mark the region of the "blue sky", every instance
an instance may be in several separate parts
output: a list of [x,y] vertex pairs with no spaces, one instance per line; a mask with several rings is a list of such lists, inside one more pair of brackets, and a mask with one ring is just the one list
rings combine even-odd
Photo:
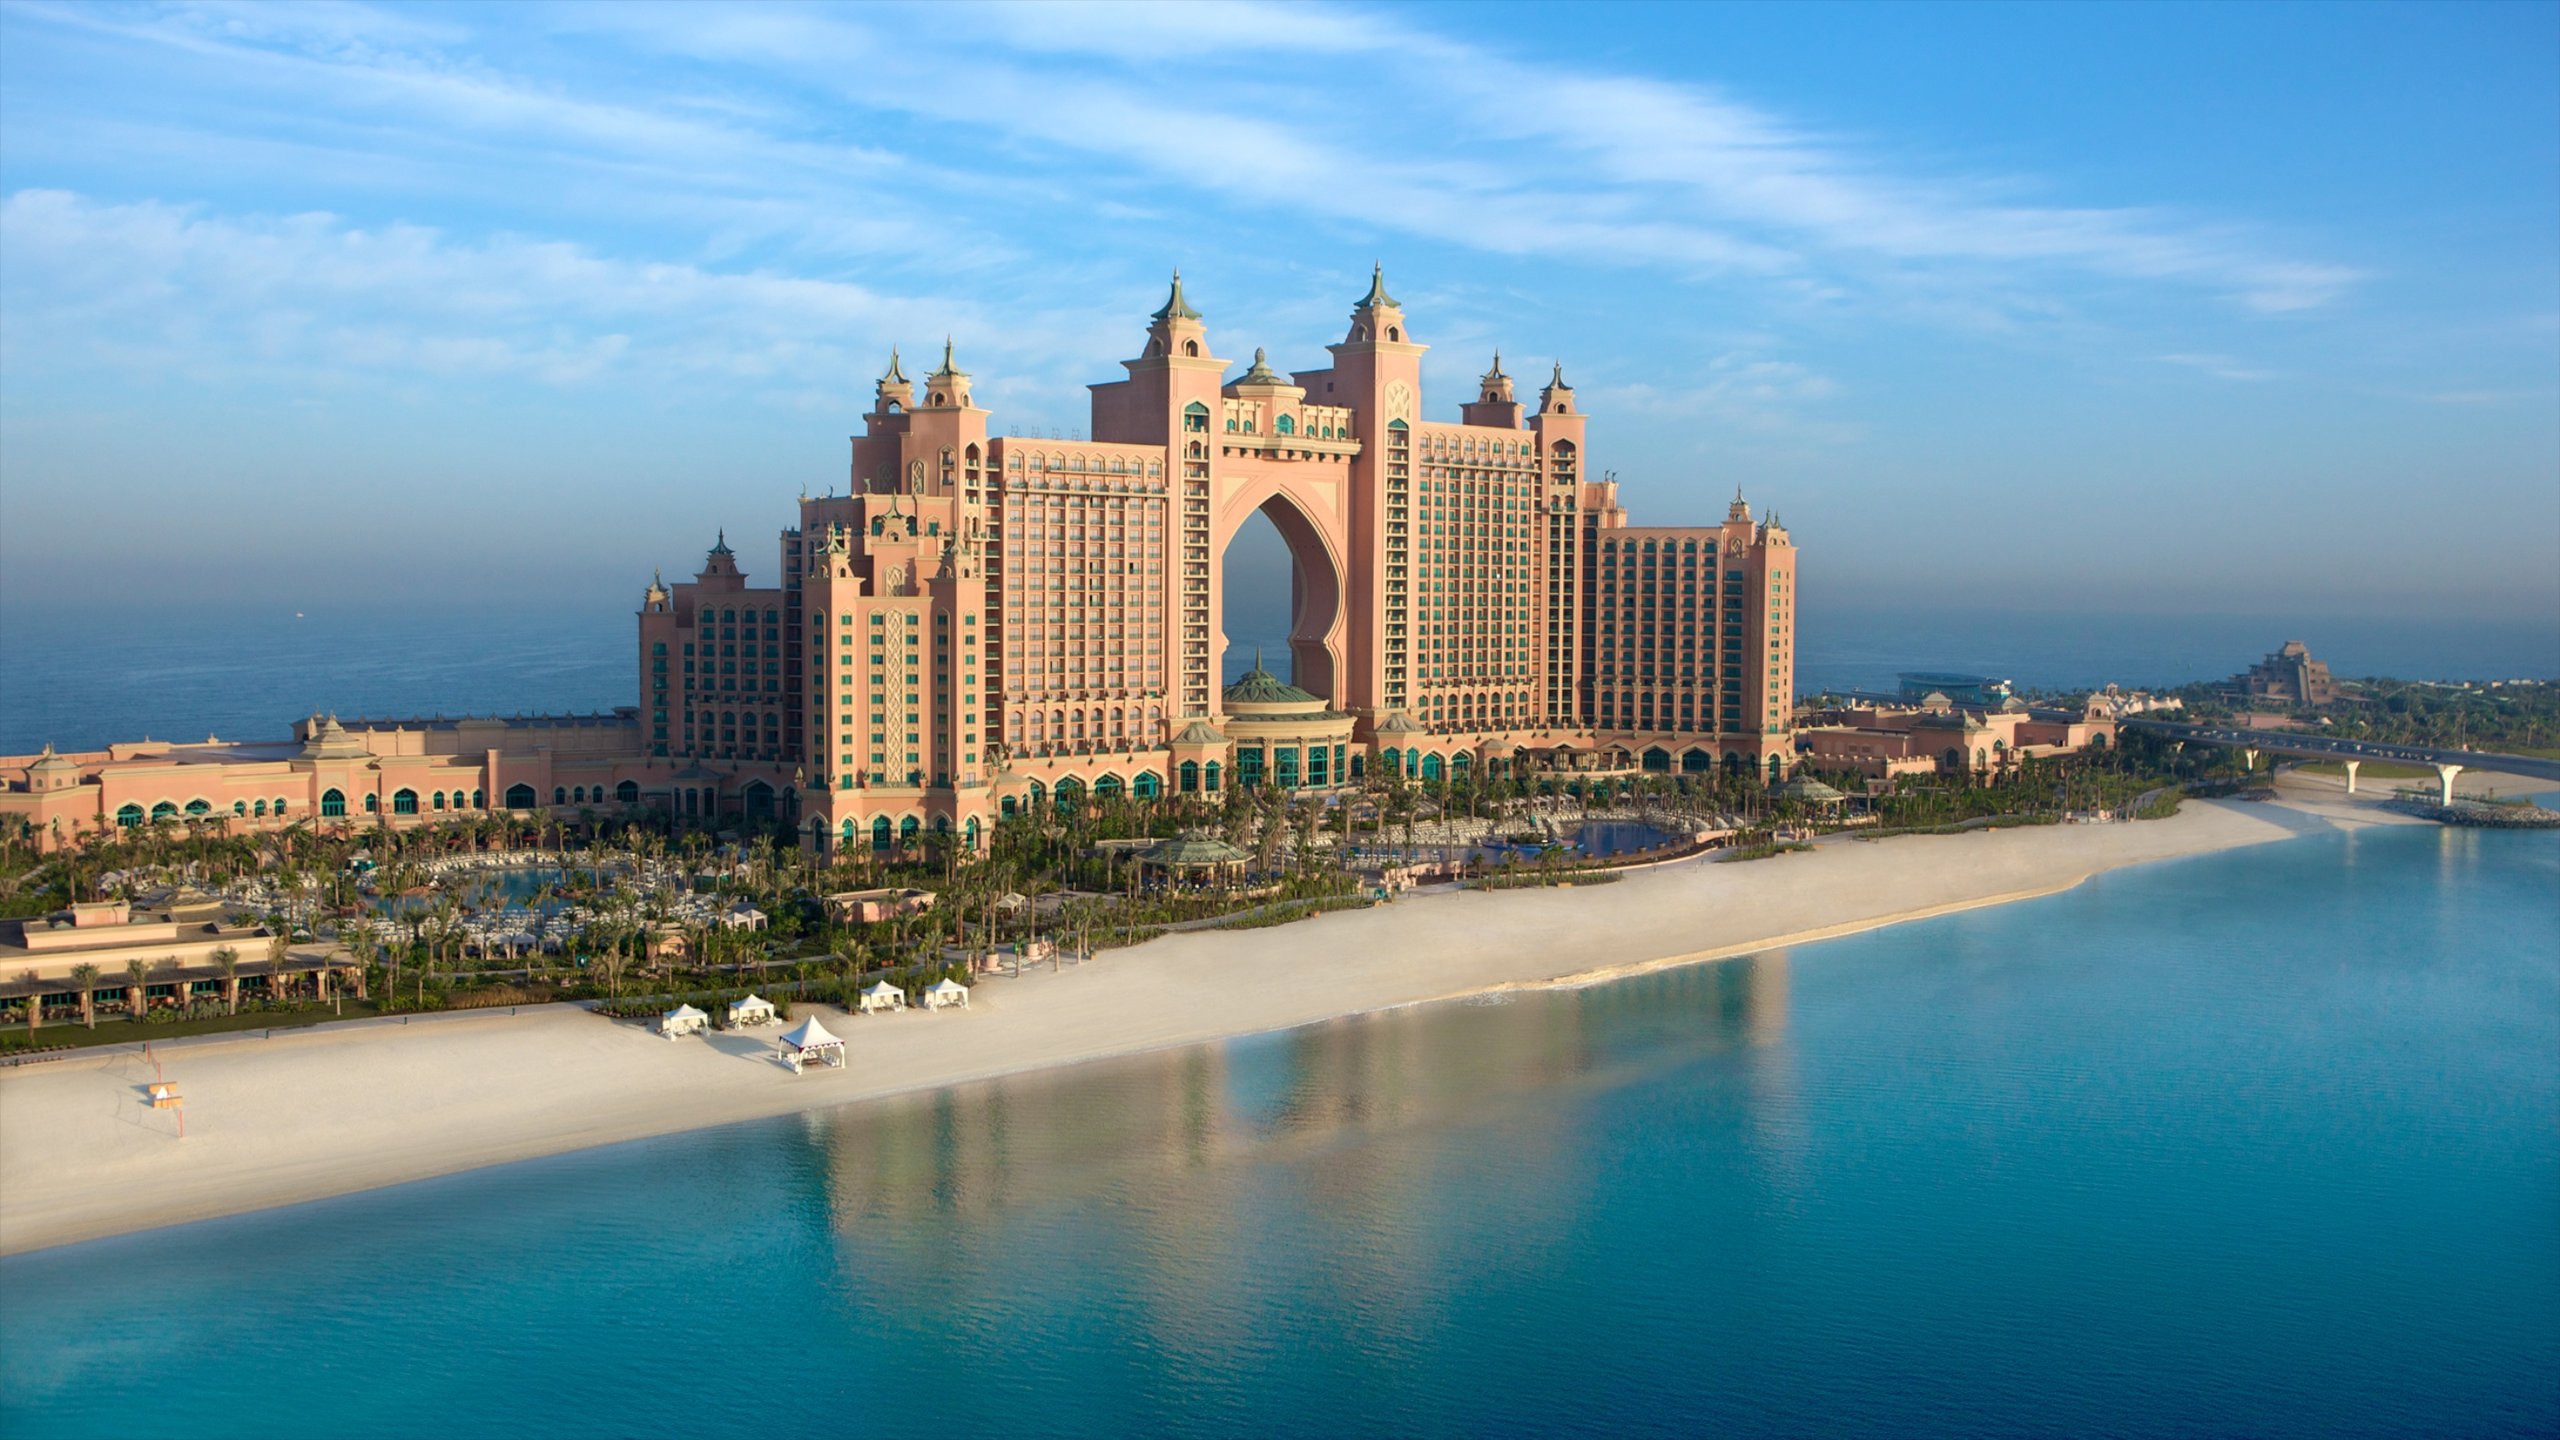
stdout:
[[1113,378],[1178,264],[1222,354],[1312,366],[1380,260],[1424,342],[1428,408],[1449,416],[1495,344],[1524,378],[1562,359],[1640,521],[1708,519],[1737,484],[1781,511],[1807,553],[1806,586],[1869,605],[1954,592],[1992,607],[2552,618],[2560,615],[2560,9],[2549,5],[1809,7],[677,7],[20,4],[0,8],[0,594],[293,603],[324,591],[397,601],[486,587],[544,602],[623,601],[658,564],[678,573],[722,525],[761,572],[795,493],[834,485],[890,343],[918,355],[951,334],[999,428],[1079,428],[1085,383]]

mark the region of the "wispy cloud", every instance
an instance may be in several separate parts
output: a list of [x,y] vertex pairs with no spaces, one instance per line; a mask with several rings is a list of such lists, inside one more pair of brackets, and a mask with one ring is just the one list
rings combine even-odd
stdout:
[[2250,367],[2227,355],[2172,353],[2154,357],[2158,362],[2192,369],[2219,379],[2243,382],[2259,382],[2278,378],[2276,372]]
[[[813,244],[840,226],[880,247],[931,245],[959,264],[1003,251],[1003,210],[1026,203],[1046,221],[1113,206],[1185,214],[1180,196],[1509,255],[1750,276],[1839,302],[1909,300],[1911,315],[2032,324],[2042,303],[2029,292],[2084,277],[2178,285],[2266,314],[2325,306],[2364,279],[2357,267],[2288,253],[2234,223],[2137,203],[2112,207],[2034,205],[2037,179],[1926,166],[1715,91],[1517,55],[1386,11],[1245,3],[1210,7],[1065,3],[913,10],[683,5],[538,11],[534,35],[577,44],[576,64],[530,40],[500,45],[439,10],[422,19],[350,5],[281,8],[193,5],[136,13],[21,6],[20,15],[197,55],[365,127],[346,142],[415,150],[420,164],[457,147],[583,170],[582,189],[617,209],[650,208],[652,191],[695,208],[732,251],[778,236]],[[860,115],[896,117],[908,143],[857,142]],[[1189,84],[1163,86],[1163,56],[1179,52]],[[1062,188],[1052,179],[1058,157],[1074,157],[1081,184]]]

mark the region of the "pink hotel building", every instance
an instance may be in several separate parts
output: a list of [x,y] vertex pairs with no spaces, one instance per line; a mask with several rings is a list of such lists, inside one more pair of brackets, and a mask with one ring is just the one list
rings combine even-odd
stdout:
[[[949,348],[918,388],[893,356],[853,445],[849,494],[801,499],[797,525],[780,535],[778,584],[752,586],[724,539],[690,582],[649,585],[639,617],[639,704],[616,714],[509,720],[306,721],[281,745],[121,745],[102,753],[0,760],[24,775],[0,803],[52,844],[98,828],[222,812],[249,829],[299,821],[423,824],[453,810],[657,806],[702,819],[775,817],[819,848],[888,847],[940,829],[971,845],[1002,814],[1071,795],[1215,793],[1241,782],[1336,790],[1379,766],[1426,781],[1534,767],[1776,773],[1792,750],[1794,547],[1775,519],[1755,520],[1739,495],[1720,525],[1630,526],[1613,481],[1590,473],[1585,417],[1559,368],[1528,407],[1496,360],[1453,423],[1422,418],[1421,345],[1377,275],[1324,368],[1276,373],[1261,354],[1233,380],[1176,277],[1124,379],[1093,385],[1089,442],[995,436]],[[1224,551],[1254,514],[1268,515],[1293,555],[1292,688],[1265,674],[1223,688]]]

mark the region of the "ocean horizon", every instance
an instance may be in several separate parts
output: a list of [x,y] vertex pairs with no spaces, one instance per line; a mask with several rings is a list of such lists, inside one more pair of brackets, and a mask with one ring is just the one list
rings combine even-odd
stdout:
[[618,1433],[718,1437],[813,1425],[844,1434],[1474,1434],[2532,1436],[2560,1423],[2560,1034],[2560,835],[2408,826],[2339,831],[2109,873],[2057,896],[1594,986],[1427,1006],[828,1111],[716,1128],[0,1260],[0,1434],[397,1435]]
[[[184,609],[12,606],[0,628],[0,671],[30,679],[0,688],[0,754],[99,748],[116,740],[281,739],[294,720],[319,712],[380,717],[609,711],[638,700],[635,615],[622,607],[537,604],[473,609],[344,604],[304,610],[215,604]],[[2402,618],[2235,615],[2144,616],[2055,612],[1991,615],[1912,608],[1836,609],[1809,602],[1798,630],[1797,691],[1893,690],[1900,670],[1945,670],[1993,675],[2040,689],[2170,686],[2236,674],[2288,639],[2305,639],[2338,676],[2423,680],[2560,679],[2560,622],[2473,621],[2450,624]],[[1260,649],[1273,669],[1286,669],[1286,617],[1263,609],[1235,615],[1224,670],[1232,680]]]

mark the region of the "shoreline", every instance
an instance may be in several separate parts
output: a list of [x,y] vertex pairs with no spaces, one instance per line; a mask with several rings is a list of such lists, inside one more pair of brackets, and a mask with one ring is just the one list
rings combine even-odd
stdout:
[[71,1057],[0,1074],[0,1256],[304,1202],[572,1151],[1496,993],[1577,988],[2063,893],[2107,871],[2365,824],[2418,824],[2358,798],[2293,785],[2279,802],[2190,802],[2175,818],[2121,825],[2037,827],[1873,841],[1833,836],[1809,852],[1736,865],[1691,859],[1631,873],[1613,886],[1430,894],[1260,930],[1174,934],[1079,965],[982,982],[967,1013],[850,1018],[830,1006],[799,1006],[848,1039],[847,1069],[795,1076],[773,1060],[773,1034],[757,1030],[675,1041],[567,1006],[444,1017],[425,1027],[358,1026],[195,1040],[162,1053],[161,1065],[187,1098],[187,1129],[140,1099],[154,1068],[134,1053]]

